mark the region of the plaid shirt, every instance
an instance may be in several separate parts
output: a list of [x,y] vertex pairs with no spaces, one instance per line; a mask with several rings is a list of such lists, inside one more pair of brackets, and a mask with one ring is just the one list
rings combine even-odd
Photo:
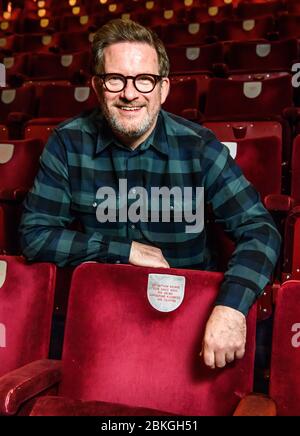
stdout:
[[[277,260],[280,247],[280,237],[270,216],[261,203],[258,194],[244,177],[225,146],[218,141],[210,130],[164,111],[160,112],[156,127],[148,139],[133,151],[117,142],[99,110],[96,109],[59,125],[50,138],[41,157],[40,169],[33,187],[24,203],[24,212],[20,228],[23,252],[28,260],[53,262],[60,266],[77,264],[90,260],[112,263],[128,263],[131,243],[135,241],[159,247],[171,267],[210,270],[216,269],[209,243],[207,229],[197,233],[185,233],[185,222],[176,222],[171,216],[171,222],[112,222],[100,223],[95,216],[99,201],[96,194],[100,187],[108,186],[118,191],[119,179],[127,179],[128,190],[135,186],[142,186],[149,192],[152,187],[204,187],[205,201],[212,208],[217,221],[222,224],[229,236],[238,243],[228,266],[216,303],[237,309],[246,314],[269,280]],[[72,230],[67,227],[78,217],[83,227],[83,232]]]

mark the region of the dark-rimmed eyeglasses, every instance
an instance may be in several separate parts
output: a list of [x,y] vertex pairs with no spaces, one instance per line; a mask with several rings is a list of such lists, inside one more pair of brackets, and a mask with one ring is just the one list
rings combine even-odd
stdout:
[[159,75],[149,74],[140,74],[136,76],[125,76],[120,74],[110,73],[106,74],[97,74],[96,76],[102,79],[103,84],[107,91],[115,93],[120,92],[124,90],[127,84],[128,79],[133,80],[133,83],[136,90],[142,93],[149,93],[153,91],[156,85],[163,77]]

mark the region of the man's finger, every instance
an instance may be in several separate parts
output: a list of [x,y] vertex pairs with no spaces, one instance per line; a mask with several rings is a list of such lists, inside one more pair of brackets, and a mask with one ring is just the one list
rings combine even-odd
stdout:
[[234,361],[235,359],[235,353],[233,352],[227,352],[225,356],[226,363],[230,363]]
[[203,353],[203,359],[205,364],[209,367],[213,369],[215,368],[215,353],[212,351],[206,348],[204,348]]
[[244,356],[245,352],[245,348],[244,348],[237,350],[235,353],[235,357],[238,359],[242,359]]
[[216,365],[218,368],[222,368],[226,366],[225,353],[226,352],[220,351],[219,351],[215,353],[215,359]]

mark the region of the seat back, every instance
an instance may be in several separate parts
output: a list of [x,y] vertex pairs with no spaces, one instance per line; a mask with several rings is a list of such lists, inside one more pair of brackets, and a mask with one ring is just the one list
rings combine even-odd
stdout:
[[276,401],[278,415],[289,416],[300,415],[300,383],[299,379],[300,369],[300,307],[299,303],[300,299],[300,281],[292,280],[284,283],[278,292],[275,309],[274,321],[270,386],[270,395]]
[[205,115],[206,119],[230,119],[232,118],[247,119],[251,116],[253,120],[263,119],[274,116],[280,116],[283,110],[287,107],[293,106],[293,100],[291,80],[290,75],[286,74],[275,78],[266,78],[249,81],[241,80],[215,79],[211,80],[206,102]]
[[[130,265],[114,265],[91,263],[86,263],[77,267],[73,275],[68,309],[63,356],[63,378],[60,394],[76,399],[104,401],[157,409],[176,414],[203,415],[227,415],[233,412],[241,396],[250,391],[252,386],[256,312],[254,307],[248,317],[248,335],[246,355],[243,360],[237,361],[225,369],[212,371],[204,365],[199,356],[205,325],[212,309],[223,277],[221,273],[173,269],[169,270],[137,267]],[[185,293],[182,304],[174,311],[162,312],[155,309],[148,300],[147,294],[159,303],[166,305],[170,301],[177,305],[182,301],[179,293],[180,283],[185,280]],[[172,282],[168,274],[173,276]]]
[[1,181],[0,194],[0,199],[11,200],[17,199],[25,193],[31,188],[39,166],[39,158],[43,148],[43,143],[37,139],[33,139],[29,140],[10,140],[0,143],[0,177]]
[[35,106],[35,90],[34,86],[29,85],[29,86],[14,89],[12,88],[0,88],[0,122],[6,123],[9,113],[14,112],[19,112],[31,116],[34,114]]
[[[82,111],[94,108],[98,105],[97,97],[92,88],[85,86],[57,85],[47,85],[43,87],[40,99],[38,114],[39,117],[47,118],[60,117],[70,117],[78,115]],[[56,105],[59,100],[60,104]]]
[[46,263],[27,265],[22,257],[0,256],[0,370],[0,377],[8,372],[37,359],[46,358],[48,355],[55,283],[55,266]]

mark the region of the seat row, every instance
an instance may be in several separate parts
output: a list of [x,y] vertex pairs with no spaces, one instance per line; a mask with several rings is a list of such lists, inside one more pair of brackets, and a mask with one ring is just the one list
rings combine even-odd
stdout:
[[[54,298],[56,268],[48,263],[27,265],[22,258],[1,256],[0,261],[0,401],[0,414],[61,415],[228,415],[275,415],[299,415],[300,385],[294,377],[299,363],[299,324],[294,322],[299,316],[300,281],[288,281],[281,286],[276,295],[271,370],[270,398],[252,395],[254,362],[256,313],[254,306],[247,318],[247,343],[245,357],[222,369],[213,371],[204,366],[199,356],[206,321],[215,301],[223,277],[220,273],[173,269],[166,274],[165,270],[124,265],[99,264],[92,262],[85,263],[76,268],[73,274],[67,316],[62,360],[47,360]],[[171,288],[175,298],[171,299],[167,295]],[[293,385],[293,397],[289,394]]]

